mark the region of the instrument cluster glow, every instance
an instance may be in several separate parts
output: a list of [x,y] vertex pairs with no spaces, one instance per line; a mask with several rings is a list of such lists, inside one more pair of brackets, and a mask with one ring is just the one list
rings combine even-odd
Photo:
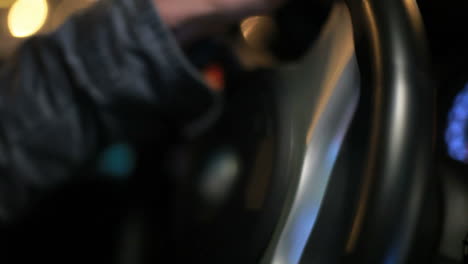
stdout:
[[454,101],[448,117],[448,123],[447,128],[445,134],[445,139],[447,146],[448,153],[450,157],[456,160],[464,163],[468,163],[468,104],[468,83],[461,92],[457,96]]

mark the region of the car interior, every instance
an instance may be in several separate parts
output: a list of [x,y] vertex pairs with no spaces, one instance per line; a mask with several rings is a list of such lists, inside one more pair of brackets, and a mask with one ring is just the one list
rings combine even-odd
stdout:
[[[53,263],[217,263],[304,264],[326,263],[424,263],[445,264],[468,263],[468,37],[463,36],[467,28],[468,0],[291,0],[274,14],[249,17],[218,37],[200,40],[189,47],[182,47],[187,57],[207,80],[213,80],[222,99],[215,116],[207,117],[207,125],[188,127],[184,133],[168,134],[153,140],[119,145],[97,161],[94,168],[77,174],[74,181],[58,188],[32,205],[27,214],[0,229],[4,263],[25,263],[32,260]],[[0,62],[8,60],[19,46],[30,37],[51,33],[71,16],[93,6],[95,0],[0,0]],[[37,1],[36,15],[22,11],[19,2]],[[13,21],[26,21],[32,25],[29,31],[18,31]]]

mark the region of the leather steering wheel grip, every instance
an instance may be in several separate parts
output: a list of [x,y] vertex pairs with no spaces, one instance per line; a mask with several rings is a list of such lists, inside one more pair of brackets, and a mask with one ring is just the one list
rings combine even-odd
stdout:
[[361,69],[362,92],[371,94],[371,116],[370,135],[358,204],[347,246],[347,253],[355,257],[361,263],[404,263],[408,261],[415,238],[430,180],[432,176],[431,167],[433,163],[433,145],[435,129],[434,122],[434,92],[428,77],[428,56],[422,20],[415,0],[347,0],[353,23],[359,65]]

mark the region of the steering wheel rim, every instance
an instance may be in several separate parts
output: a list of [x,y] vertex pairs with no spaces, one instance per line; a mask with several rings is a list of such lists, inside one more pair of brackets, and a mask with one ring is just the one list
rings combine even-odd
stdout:
[[364,63],[369,62],[372,78],[368,80],[373,90],[371,141],[369,145],[365,175],[356,216],[347,249],[366,263],[404,263],[410,255],[428,186],[432,173],[434,136],[435,132],[434,117],[434,92],[428,78],[428,59],[422,20],[416,2],[412,0],[376,1],[357,1],[348,1],[353,19],[356,34],[362,33],[368,50],[358,50]]
[[[352,256],[353,260],[363,263],[404,263],[410,257],[412,248],[431,176],[431,168],[433,152],[434,119],[432,115],[433,110],[434,94],[427,77],[428,63],[423,25],[416,2],[409,0],[375,1],[348,0],[347,4],[351,13],[359,65],[369,65],[369,67],[361,67],[361,78],[363,82],[363,93],[367,93],[371,99],[370,138],[362,168],[362,179],[356,211],[346,247],[346,254]],[[299,263],[297,256],[291,258],[291,253],[297,245],[292,242],[291,231],[286,231],[292,220],[297,226],[299,219],[293,220],[295,207],[301,202],[297,201],[287,205],[283,218],[263,263]],[[298,194],[304,187],[296,186],[291,199],[301,200]],[[314,223],[311,228],[305,232],[313,232]],[[309,217],[309,221],[317,221]]]
[[[434,128],[432,119],[426,117],[432,110],[433,94],[428,85],[426,72],[427,60],[421,20],[415,3],[410,0],[348,0],[347,4],[351,15],[351,19],[357,51],[357,64],[370,66],[369,68],[361,67],[361,77],[363,85],[363,92],[371,95],[372,115],[370,126],[371,141],[368,147],[367,155],[363,162],[363,176],[358,206],[347,247],[347,253],[362,263],[401,263],[407,260],[415,234],[430,173],[430,167],[432,156],[432,133]],[[290,186],[283,212],[269,246],[262,259],[261,263],[299,263],[315,223],[314,218],[321,218],[320,206],[309,220],[313,222],[300,240],[302,244],[291,260],[279,249],[290,219],[291,212],[295,207],[295,195],[303,189],[298,183],[303,181],[304,164],[298,166],[306,157],[301,155],[289,157],[294,161],[289,168],[283,168],[284,172],[294,168],[296,185]],[[317,123],[308,115],[296,110],[300,122],[306,120],[299,127],[300,132],[291,133],[287,125],[285,133],[287,140],[279,143],[279,147],[288,148],[305,138],[307,144],[301,143],[297,151],[306,153],[310,142],[308,126]],[[343,119],[332,120],[342,125],[334,128],[339,130],[334,137],[330,137],[325,148],[335,147],[334,160],[338,158],[339,149],[352,116],[344,115]],[[278,72],[280,87],[276,90],[283,90],[291,84],[283,81],[296,77],[295,72],[307,77],[307,71],[286,70]],[[327,175],[318,181],[311,181],[321,185],[319,199],[322,204],[330,177],[331,168],[315,167],[325,171]],[[355,75],[356,65],[353,46],[349,59],[340,63],[351,76]],[[310,53],[296,68],[307,69],[314,57],[314,53]],[[334,101],[333,105],[340,105],[346,97],[353,98],[355,89],[347,89],[347,94]],[[283,239],[286,250],[293,251],[295,241]],[[348,112],[353,112],[357,97],[344,104],[348,106]],[[332,98],[342,88],[329,91],[328,98]],[[338,145],[333,145],[333,138],[338,138]],[[335,86],[340,87],[339,80],[335,80]],[[338,3],[342,9],[346,9],[342,3]],[[314,89],[308,85],[307,90]],[[356,81],[350,86],[356,86]]]

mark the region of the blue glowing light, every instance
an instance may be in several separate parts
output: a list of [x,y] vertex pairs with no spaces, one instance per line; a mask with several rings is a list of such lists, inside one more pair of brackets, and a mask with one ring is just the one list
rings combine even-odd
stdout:
[[136,160],[136,155],[133,149],[130,145],[122,143],[113,145],[106,149],[102,154],[99,161],[99,171],[104,174],[111,176],[115,178],[125,178],[129,176],[133,171],[135,166]]
[[452,108],[449,113],[448,120],[448,126],[445,133],[445,138],[447,145],[448,150],[448,154],[454,159],[463,162],[468,163],[468,140],[466,131],[468,122],[468,83],[463,90],[458,94],[454,101]]

